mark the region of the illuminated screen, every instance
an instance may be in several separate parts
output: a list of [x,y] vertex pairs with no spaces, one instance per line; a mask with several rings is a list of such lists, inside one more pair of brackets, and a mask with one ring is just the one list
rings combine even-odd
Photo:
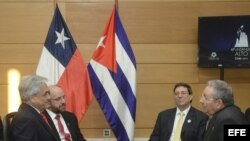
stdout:
[[230,68],[237,67],[250,67],[250,49],[249,45],[250,31],[250,16],[217,16],[215,17],[199,17],[198,20],[198,66],[206,68],[226,67]]

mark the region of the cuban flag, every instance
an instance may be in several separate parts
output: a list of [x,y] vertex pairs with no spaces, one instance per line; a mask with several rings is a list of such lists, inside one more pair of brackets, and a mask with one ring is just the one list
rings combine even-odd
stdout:
[[82,57],[80,52],[77,48],[72,36],[59,10],[58,6],[56,6],[54,16],[51,23],[40,59],[37,69],[36,74],[42,76],[46,77],[48,79],[48,83],[52,85],[58,85],[63,89],[66,96],[66,110],[75,113],[79,122],[83,115],[86,111],[92,100],[93,95],[90,80],[88,74],[87,68]]
[[110,126],[118,141],[133,141],[134,139],[135,113],[136,115],[136,63],[135,58],[128,39],[121,22],[117,11],[116,10],[115,5],[112,13],[102,36],[89,64],[88,65],[88,69],[91,81],[93,92]]

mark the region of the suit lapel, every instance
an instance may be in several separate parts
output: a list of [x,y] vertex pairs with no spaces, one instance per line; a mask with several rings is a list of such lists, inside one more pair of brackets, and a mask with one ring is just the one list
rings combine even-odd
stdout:
[[49,129],[47,130],[51,130],[50,131],[54,137],[60,140],[60,138],[59,133],[58,133],[53,121],[52,120],[47,111],[46,110],[43,112],[47,119],[50,125]]
[[23,103],[22,105],[22,109],[30,111],[33,115],[35,115],[41,124],[47,129],[49,129],[49,126],[47,124],[38,112],[39,111],[37,111],[31,106],[27,104]]
[[38,120],[45,129],[57,140],[54,141],[60,141],[60,137],[59,139],[56,135],[56,132],[50,128],[44,120],[34,108],[27,104],[23,103],[21,106],[22,111],[23,110],[26,110],[33,114],[34,115],[35,115]]
[[[50,125],[53,130],[57,130],[55,125],[52,119],[49,115],[47,111],[46,110],[43,112],[44,114],[47,118]],[[59,134],[58,135],[59,137]]]
[[[49,130],[49,132],[53,137],[59,141],[60,141],[60,137],[58,135],[57,131],[48,126],[47,123],[44,122],[42,118],[40,118],[40,121],[46,129],[48,132]],[[50,123],[50,125],[51,125],[51,124]]]
[[67,116],[63,111],[61,114],[64,120],[69,131],[71,135],[72,140],[74,141],[76,137],[75,136],[75,131],[74,131],[72,126],[73,126],[70,122],[69,116],[68,118]]
[[172,133],[172,131],[174,127],[174,123],[176,112],[177,111],[175,107],[175,111],[174,109],[170,115],[169,125],[171,125],[168,127],[172,129],[171,131]]
[[162,121],[161,119],[160,121],[162,122],[158,123],[163,126],[162,128],[162,132],[164,132],[164,134],[162,134],[160,138],[162,139],[160,140],[168,141],[170,139],[174,124],[175,116],[176,112],[176,108],[171,109],[170,111],[168,111],[161,116]]
[[207,126],[207,128],[204,135],[204,141],[208,140],[210,137],[211,133],[213,133],[214,129],[214,124],[216,120],[216,117],[212,117],[209,122]]
[[194,115],[193,116],[193,111],[192,106],[187,114],[185,119],[183,123],[181,134],[181,136],[185,134],[186,130],[189,130],[192,120]]

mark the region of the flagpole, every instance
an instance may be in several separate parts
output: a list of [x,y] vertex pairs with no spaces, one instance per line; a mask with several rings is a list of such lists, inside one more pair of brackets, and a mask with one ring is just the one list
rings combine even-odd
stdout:
[[54,2],[54,9],[55,9],[57,4],[57,0],[53,0]]
[[118,9],[118,0],[115,0],[115,5],[118,13],[119,10]]

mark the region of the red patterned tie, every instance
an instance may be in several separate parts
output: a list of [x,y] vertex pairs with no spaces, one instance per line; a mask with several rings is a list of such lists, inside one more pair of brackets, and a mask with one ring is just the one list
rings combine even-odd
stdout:
[[43,114],[45,113],[40,112],[40,115],[42,118],[50,128],[51,128],[51,127],[45,115]]
[[66,133],[62,124],[61,120],[60,119],[60,115],[58,115],[54,118],[56,118],[58,124],[59,130],[60,133],[63,134],[64,138],[65,136],[65,141],[71,141],[70,136],[70,134]]

